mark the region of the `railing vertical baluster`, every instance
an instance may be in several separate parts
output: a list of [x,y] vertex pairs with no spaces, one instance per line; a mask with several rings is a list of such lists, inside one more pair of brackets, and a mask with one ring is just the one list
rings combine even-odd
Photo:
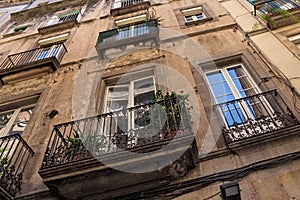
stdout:
[[[227,142],[231,142],[254,136],[259,135],[266,133],[289,126],[293,125],[298,124],[298,122],[291,112],[282,98],[275,90],[270,91],[242,98],[226,102],[215,105],[221,112],[225,123],[223,130],[223,134]],[[241,114],[245,115],[246,119],[242,118]],[[229,118],[231,118],[233,122],[232,125]],[[234,135],[240,135],[237,139]],[[288,118],[287,115],[293,116]],[[236,111],[236,114],[231,113]],[[248,113],[251,114],[249,117]],[[244,103],[246,106],[245,108]],[[240,134],[245,133],[247,134]]]
[[[53,54],[43,55],[45,54],[47,49],[51,49],[48,47],[44,47],[46,48],[39,48],[11,55],[10,55],[2,62],[0,66],[0,70],[14,68],[32,63],[33,62],[44,59],[48,58]],[[67,51],[66,47],[62,44],[58,45],[53,46],[55,52],[58,52],[59,52],[57,57],[56,58],[58,62],[61,62],[62,58]],[[57,53],[55,53],[56,56]]]
[[[112,131],[111,133],[112,127],[112,123],[113,119],[112,115],[108,115],[110,116],[110,126],[108,127],[109,129],[109,141],[113,140],[112,139]],[[117,136],[115,136],[115,139],[117,140]],[[119,141],[116,141],[116,142],[116,146],[117,144]]]
[[[20,143],[19,139],[17,142],[17,146],[15,148],[14,145],[16,141],[16,140],[15,136],[12,145],[11,143],[11,148],[9,149],[13,149],[13,153],[8,152],[8,156],[11,155],[15,155]],[[10,166],[12,161],[10,158],[7,164],[9,166]],[[14,164],[11,165],[15,165],[18,158],[18,155],[14,163]]]
[[[269,112],[270,108],[267,108],[265,104],[262,102],[260,97],[258,95],[257,99],[258,98],[263,107],[267,114],[268,115],[263,117],[273,122],[273,126],[271,124],[267,123],[268,128],[271,128],[272,130],[272,128],[274,125],[277,126],[277,124],[275,120],[274,121],[274,117],[272,113]],[[264,95],[267,96],[267,95],[268,94]]]
[[[154,134],[159,133],[168,136],[168,131],[174,130],[180,130],[184,133],[190,132],[183,129],[189,123],[185,123],[185,120],[188,120],[188,116],[180,117],[181,112],[186,113],[185,107],[181,106],[181,102],[177,99],[165,99],[154,103],[150,103],[146,105],[142,105],[136,106],[119,111],[112,112],[96,116],[70,122],[54,126],[54,129],[50,138],[47,149],[53,152],[60,153],[61,144],[65,145],[64,151],[68,152],[68,156],[66,156],[58,162],[51,162],[51,159],[60,159],[60,155],[55,155],[46,151],[44,160],[48,162],[41,167],[43,169],[88,158],[91,158],[92,154],[85,154],[89,148],[95,153],[94,156],[100,156],[104,154],[117,151],[116,147],[126,149],[135,148],[139,146],[152,144],[154,142],[156,143],[162,141],[162,145],[172,137],[149,137],[150,133],[146,131],[155,131]],[[164,118],[162,114],[166,115],[167,119],[163,127],[164,132],[155,128],[162,122],[158,118]],[[76,132],[82,136],[81,141],[77,140],[77,144],[71,144],[72,142],[68,140],[68,138],[75,139],[74,135]],[[158,109],[153,107],[156,103],[165,108],[166,113],[160,113]],[[85,146],[81,146],[83,141],[85,141],[90,134],[93,138]],[[137,117],[141,118],[143,124],[135,124]],[[141,110],[147,112],[142,112],[142,115],[139,114],[135,115],[136,111],[138,114]],[[147,136],[145,140],[139,140],[143,136]],[[153,122],[149,119],[156,117]],[[97,140],[97,144],[92,143]],[[190,126],[187,130],[191,130]],[[145,134],[141,134],[144,130]],[[78,149],[76,145],[80,145]],[[184,124],[181,127],[180,123]],[[151,125],[148,124],[149,120]]]
[[6,183],[0,182],[1,187],[7,192],[13,196],[15,196],[16,192],[21,189],[22,179],[22,175],[27,165],[27,161],[23,161],[24,155],[29,155],[28,160],[31,155],[32,157],[34,153],[31,149],[25,142],[20,135],[16,134],[16,135],[5,136],[0,138],[1,142],[0,146],[2,150],[0,158],[1,160],[1,178],[6,177]]
[[20,152],[21,152],[21,156],[19,160],[18,158],[18,165],[16,162],[15,170],[16,174],[20,169],[22,167],[23,167],[22,170],[23,173],[24,167],[25,166],[22,166],[23,161],[24,157],[25,157],[27,152],[24,146],[22,146]]
[[27,157],[23,165],[22,171],[19,173],[23,174],[25,169],[25,165],[26,167],[29,160],[31,155],[30,155],[28,152]]

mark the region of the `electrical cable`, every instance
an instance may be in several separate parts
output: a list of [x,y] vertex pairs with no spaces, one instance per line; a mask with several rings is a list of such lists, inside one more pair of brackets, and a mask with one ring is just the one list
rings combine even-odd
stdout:
[[114,197],[109,199],[135,200],[148,199],[163,199],[165,200],[175,198],[179,196],[199,190],[212,184],[217,182],[232,181],[240,179],[254,172],[265,169],[273,168],[278,166],[300,158],[300,151],[292,153],[261,161],[256,162],[243,167],[232,170],[225,171],[209,175],[178,183],[169,184],[171,183],[166,182],[164,186],[158,184],[157,188],[149,189],[147,191],[131,193],[132,194],[127,194],[121,197]]
[[208,200],[220,194],[220,192],[217,193],[212,195],[208,197],[203,199],[204,200]]

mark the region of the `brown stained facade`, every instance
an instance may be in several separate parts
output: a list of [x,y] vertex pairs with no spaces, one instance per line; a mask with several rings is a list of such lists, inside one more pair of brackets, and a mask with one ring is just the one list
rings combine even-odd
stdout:
[[[140,0],[118,1],[79,1],[73,0],[47,4],[12,14],[10,21],[1,27],[0,56],[0,199],[86,200],[97,199],[219,199],[220,185],[230,181],[238,181],[242,199],[300,199],[298,185],[300,180],[299,143],[300,120],[297,95],[299,85],[294,74],[298,73],[296,58],[285,52],[297,51],[297,23],[272,32],[245,8],[253,8],[247,1],[233,0],[221,2],[214,0],[182,0],[165,2]],[[178,96],[152,98],[161,91],[163,95],[175,91]],[[289,85],[282,77],[290,78]],[[183,98],[185,94],[189,96],[187,101]],[[270,39],[269,35],[277,36]]]

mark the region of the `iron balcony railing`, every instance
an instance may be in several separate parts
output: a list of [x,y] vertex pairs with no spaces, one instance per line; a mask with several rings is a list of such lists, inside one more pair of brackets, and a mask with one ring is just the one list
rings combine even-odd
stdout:
[[148,2],[148,0],[115,0],[113,5],[113,9],[119,8],[123,8],[131,6],[140,4],[144,2]]
[[81,18],[81,14],[79,10],[77,10],[66,14],[62,14],[58,16],[52,18],[46,23],[39,28],[40,29],[46,28],[57,25],[65,23],[72,22],[78,23],[79,22]]
[[154,21],[147,21],[141,23],[116,29],[100,32],[99,35],[97,45],[99,45],[116,42],[127,39],[149,34],[156,32],[158,32],[157,23]]
[[56,58],[58,62],[60,62],[67,51],[66,47],[62,44],[57,44],[59,45],[54,45],[50,47],[46,47],[34,49],[27,51],[11,55],[10,55],[4,60],[0,66],[0,72],[9,70],[17,68],[25,65],[29,65],[34,63],[40,61],[44,60],[48,58]]
[[274,131],[279,130],[299,123],[285,102],[277,92],[276,90],[266,92],[239,99],[226,102],[215,105],[215,107],[221,114],[221,118],[226,122],[223,128],[223,132],[226,142],[229,143],[265,134],[270,134]]
[[121,5],[121,7],[126,7],[139,4],[143,2],[146,2],[148,0],[122,0]]
[[298,4],[291,0],[265,0],[255,1],[247,0],[254,5],[254,15],[257,15],[261,17],[262,19],[267,20],[267,18],[269,18],[273,16],[283,15],[288,15],[287,12],[295,10],[300,8]]
[[6,136],[0,138],[0,187],[12,196],[15,196],[16,193],[21,190],[21,186],[22,182],[23,174],[26,169],[28,161],[34,154],[33,150],[26,143],[18,133],[14,135]]
[[143,152],[147,151],[148,146],[152,144],[158,145],[162,143],[170,140],[175,136],[182,137],[192,133],[189,117],[189,113],[185,105],[185,100],[182,98],[178,98],[169,99],[130,108],[83,119],[62,124],[55,125],[49,141],[47,150],[45,154],[42,169],[88,158],[101,156],[107,154],[120,151],[137,151],[143,149]]

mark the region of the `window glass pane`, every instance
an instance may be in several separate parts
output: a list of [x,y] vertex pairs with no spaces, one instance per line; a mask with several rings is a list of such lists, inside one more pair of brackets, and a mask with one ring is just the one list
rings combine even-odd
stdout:
[[134,82],[134,93],[137,94],[138,94],[154,90],[154,82],[152,77],[150,77],[145,79],[139,80]]
[[254,86],[251,82],[249,78],[246,74],[241,66],[240,66],[232,68],[226,70],[228,71],[228,72],[233,81],[234,84],[238,92],[240,93],[241,97],[245,97],[250,96],[256,94],[256,91]]
[[126,27],[119,29],[119,34],[118,32],[117,40],[128,38],[130,37],[130,27]]
[[148,27],[144,22],[143,24],[139,24],[134,26],[134,36],[142,35],[148,33]]
[[153,100],[154,96],[154,82],[153,77],[150,77],[145,79],[139,80],[134,82],[134,105],[144,105],[149,103]]
[[222,106],[222,109],[223,115],[228,126],[229,127],[234,126],[232,125],[237,125],[241,124],[246,121],[244,115],[241,110],[239,105],[237,104],[236,103],[235,108],[233,105],[229,106],[230,105]]
[[60,46],[57,45],[53,47],[51,54],[49,57],[56,56],[58,56],[58,52],[59,52],[61,46]]
[[144,105],[148,104],[152,102],[155,94],[154,95],[154,91],[150,91],[152,92],[149,92],[137,95],[134,98],[134,104],[137,105]]
[[11,135],[15,134],[19,134],[21,135],[25,129],[30,119],[33,112],[34,107],[29,107],[31,108],[22,109],[18,114],[16,119],[13,124],[12,128],[9,134]]
[[48,49],[44,49],[40,54],[37,59],[38,60],[40,60],[46,58],[50,50],[50,48],[46,48]]
[[217,103],[222,103],[230,101],[235,100],[235,98],[233,94],[231,93],[232,94],[227,94],[222,96],[216,97],[216,99]]
[[234,99],[234,98],[233,94],[225,78],[221,72],[222,71],[218,71],[208,74],[207,73],[207,78],[211,87],[213,93],[217,101],[217,103],[221,103],[229,101]]
[[185,16],[186,23],[187,22],[192,22],[193,20],[192,16]]
[[5,130],[6,126],[11,118],[14,112],[15,111],[10,111],[8,112],[0,113],[0,134],[1,136],[4,132],[4,128]]
[[198,14],[195,15],[195,16],[197,20],[201,20],[206,18],[204,14],[202,13]]
[[[207,76],[208,81],[210,85],[214,96],[215,96],[217,103],[221,103],[230,102],[231,103],[227,103],[220,106],[220,110],[228,127],[230,127],[236,124],[240,124],[244,122],[245,122],[245,117],[240,107],[240,104],[232,100],[238,99],[234,96],[234,95],[227,81],[221,71],[217,71],[217,72],[208,73]],[[237,77],[236,74],[233,73],[233,77]]]
[[128,104],[129,87],[127,86],[123,86],[119,87],[113,87],[109,88],[107,100],[107,112],[113,112],[122,110],[126,108],[127,108]]
[[220,72],[222,71],[216,71],[218,72],[214,72],[207,74],[207,78],[210,84],[216,83],[218,82],[225,81],[225,79],[222,73]]

